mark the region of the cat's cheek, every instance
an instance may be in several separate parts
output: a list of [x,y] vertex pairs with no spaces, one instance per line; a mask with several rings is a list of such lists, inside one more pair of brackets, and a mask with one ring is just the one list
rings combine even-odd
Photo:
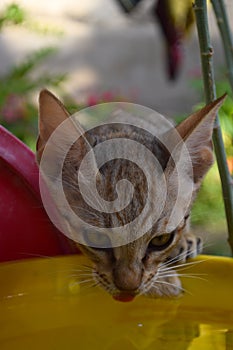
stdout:
[[171,297],[178,297],[182,292],[182,286],[181,282],[179,278],[175,276],[165,278],[156,280],[153,284],[153,286],[144,294],[149,296],[150,297],[161,298],[166,297],[164,298]]
[[145,278],[148,278],[148,276],[156,276],[156,275],[160,269],[161,265],[162,267],[165,261],[166,261],[167,255],[168,254],[163,254],[151,253],[143,263],[145,271],[144,270],[144,274]]
[[173,277],[166,278],[165,281],[165,282],[169,284],[161,284],[162,294],[162,296],[172,297],[176,297],[180,295],[182,290],[182,286],[181,282],[179,278],[175,276],[171,276]]

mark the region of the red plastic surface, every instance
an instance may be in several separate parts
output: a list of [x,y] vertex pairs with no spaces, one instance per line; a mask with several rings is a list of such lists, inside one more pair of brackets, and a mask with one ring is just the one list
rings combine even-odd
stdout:
[[39,173],[34,154],[30,149],[0,125],[0,261],[5,261],[29,258],[41,256],[50,256],[77,253],[78,251],[74,244],[58,231],[50,221],[43,207],[39,190]]

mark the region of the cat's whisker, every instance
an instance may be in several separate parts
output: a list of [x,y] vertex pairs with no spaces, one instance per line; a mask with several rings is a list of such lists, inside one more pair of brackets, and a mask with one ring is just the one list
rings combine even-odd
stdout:
[[86,283],[93,282],[93,278],[90,279],[82,280],[78,281],[80,280],[78,280],[72,283],[75,287],[75,285],[80,285]]
[[211,247],[215,245],[215,243],[214,239],[210,239],[210,237],[202,237],[202,245],[203,249],[205,249]]
[[207,260],[206,258],[205,260],[201,260],[192,262],[190,262],[183,264],[179,264],[174,266],[175,270],[181,270],[181,271],[192,268],[192,266],[202,263],[202,262],[206,262]]
[[83,285],[82,286],[81,285],[82,291],[86,291],[91,289],[92,288],[96,287],[96,283],[91,283],[93,284],[89,284]]
[[175,263],[176,262],[180,261],[181,260],[185,257],[187,253],[185,252],[184,252],[180,254],[171,259],[170,259],[166,262],[163,263],[164,266],[169,266]]
[[[173,277],[177,277],[190,278],[197,279],[205,281],[209,281],[206,279],[199,276],[201,275],[197,274],[178,274],[174,273],[176,274],[162,274],[157,277],[162,278]],[[202,275],[206,275],[208,274],[204,274]]]
[[73,270],[69,271],[70,273],[78,276],[83,275],[92,275],[92,271],[83,270],[77,271],[75,270],[71,271]]
[[151,292],[151,295],[153,295],[153,293],[152,289],[156,289],[159,293],[157,294],[161,294],[161,292],[160,287],[156,284],[157,280],[153,280],[149,281],[149,282],[145,284],[145,289],[144,287],[143,293],[144,293],[148,294],[146,293]]
[[[90,271],[80,270],[75,270],[68,268],[66,269],[56,269],[58,270],[54,269],[53,271],[47,271],[46,274],[48,276],[54,276],[65,275],[65,277],[69,276],[70,273],[76,273],[77,271],[77,275],[79,273],[87,273]],[[91,270],[90,273],[91,275]]]
[[80,271],[76,272],[74,271],[72,272],[71,270],[71,274],[68,276],[78,276],[76,277],[85,276],[92,276],[93,274],[92,272],[86,271],[82,271],[78,272]]
[[[97,272],[93,270],[91,274],[88,276],[86,277],[92,277],[89,279],[82,280],[82,278],[80,282],[78,279],[77,283],[78,285],[82,284],[82,289],[88,289],[93,288],[99,285],[101,285],[100,281],[96,278]],[[78,278],[80,277],[78,276],[76,277]],[[76,283],[75,281],[74,286]],[[89,283],[93,282],[92,283],[92,284]],[[77,276],[73,276],[75,277]]]
[[73,274],[66,276],[71,278],[74,277],[78,277],[76,278],[85,277],[92,277],[92,276],[91,272],[90,274]]
[[76,269],[76,268],[70,270],[70,271],[77,272],[92,272],[92,268],[88,269],[90,268],[84,268],[86,267],[80,269]]
[[[163,264],[164,265],[168,266],[178,262],[182,260],[184,259],[182,258],[185,258],[187,254],[187,251],[183,251],[185,252],[181,253],[175,257],[171,259]],[[196,251],[195,247],[193,250],[189,251],[189,254],[195,253]]]
[[169,262],[162,263],[159,268],[162,267],[169,268],[171,267],[172,269],[175,265],[176,264],[180,264],[180,262],[183,262],[183,259],[185,255],[181,256],[179,255],[177,256],[171,260],[169,260]]
[[[89,273],[91,275],[93,272],[92,268],[83,268],[79,269],[73,268],[75,269],[69,268],[65,269],[61,269],[53,271],[48,273],[48,275],[58,275],[62,273],[62,274],[65,273],[78,273],[76,274],[85,273]],[[74,264],[69,264],[72,265]],[[67,265],[69,265],[68,263]]]
[[188,294],[192,295],[193,294],[182,287],[181,286],[177,286],[176,284],[164,281],[160,281],[158,278],[155,282],[156,284],[156,282],[160,284],[162,284],[169,285],[178,289]]
[[89,286],[89,288],[94,288],[100,285],[100,282],[97,282]]
[[201,280],[202,281],[208,282],[208,279],[197,276],[181,274],[182,275],[178,275],[178,277],[188,278]]
[[181,264],[174,265],[169,267],[163,267],[163,265],[161,265],[158,269],[158,271],[162,271],[177,270],[177,269],[181,270],[185,269],[190,268],[194,265],[199,264],[206,261],[206,258],[205,260],[201,260],[197,261],[189,262]]
[[93,270],[93,267],[85,264],[80,265],[88,269]]
[[149,283],[144,285],[142,290],[140,292],[139,290],[138,296],[143,295],[152,295],[153,297],[153,291],[152,293],[151,287],[152,287],[159,291],[159,287],[153,282],[152,286],[151,283],[151,282]]
[[[168,275],[171,276],[183,276],[187,275],[192,276],[206,276],[209,274],[196,274],[198,273],[191,274],[184,274],[176,273],[177,272],[173,273],[172,275],[172,273]],[[168,276],[167,272],[164,272],[163,274],[163,272],[159,274],[159,278],[160,277]],[[170,273],[170,271],[168,272],[169,273]]]

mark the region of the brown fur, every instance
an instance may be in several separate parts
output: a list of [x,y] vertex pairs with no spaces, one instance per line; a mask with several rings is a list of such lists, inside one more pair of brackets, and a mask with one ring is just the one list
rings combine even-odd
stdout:
[[[167,181],[167,199],[160,217],[150,230],[141,237],[128,244],[110,249],[97,249],[87,245],[78,244],[83,253],[89,257],[93,263],[93,275],[97,282],[112,295],[128,293],[132,295],[143,294],[156,296],[173,295],[179,294],[182,288],[178,277],[172,268],[166,275],[167,261],[173,259],[173,262],[184,262],[187,257],[194,256],[200,251],[200,240],[189,233],[188,217],[190,213],[191,206],[204,176],[213,162],[212,145],[211,139],[216,113],[225,98],[222,97],[191,116],[175,128],[186,143],[192,162],[192,169],[184,169],[184,174],[194,186],[190,206],[184,209],[180,203],[183,219],[174,230],[174,237],[169,245],[161,250],[152,246],[153,239],[158,236],[172,233],[167,231],[167,225],[177,197],[177,177],[174,164],[167,149],[155,138],[145,131],[130,125],[109,124],[103,127],[97,127],[85,133],[84,137],[74,144],[67,155],[63,169],[64,190],[68,201],[72,209],[85,221],[97,227],[119,227],[130,222],[139,215],[143,208],[147,199],[147,183],[143,171],[135,164],[127,160],[117,159],[109,162],[100,168],[97,180],[97,186],[100,196],[107,201],[112,201],[117,197],[116,186],[119,180],[127,179],[134,185],[134,194],[131,203],[122,211],[115,213],[102,213],[90,207],[80,196],[76,173],[83,157],[91,147],[95,146],[106,140],[117,138],[125,138],[139,142],[147,147],[156,157],[160,163]],[[39,136],[37,146],[37,159],[39,164],[44,148],[51,134],[61,122],[67,119],[68,114],[61,102],[45,89],[40,95],[40,111]],[[69,222],[70,230],[75,230],[68,218],[70,213],[66,213],[64,220]],[[170,139],[175,144],[172,131],[166,134],[166,139]],[[156,173],[155,177],[154,186],[156,186]],[[152,203],[152,209],[156,203]]]

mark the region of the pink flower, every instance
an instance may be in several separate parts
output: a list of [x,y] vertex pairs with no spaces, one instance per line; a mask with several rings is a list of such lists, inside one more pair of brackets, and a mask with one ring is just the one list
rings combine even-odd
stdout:
[[116,96],[115,98],[114,95],[112,92],[108,91],[107,91],[102,94],[102,98],[101,99],[105,102],[112,102],[116,100]]
[[5,103],[0,112],[4,120],[8,123],[13,123],[18,120],[24,118],[26,110],[25,109],[25,103],[24,99],[20,96],[15,94],[11,94],[9,95],[8,95]]
[[[129,102],[129,99],[124,97],[117,91],[111,92],[113,91],[106,90],[108,91],[103,91],[102,93],[92,92],[87,98],[86,106],[88,106],[88,107],[96,105],[100,103],[117,102],[123,102],[121,101]],[[134,101],[136,99],[136,95],[138,95],[138,91],[134,89],[132,93],[132,98],[131,96],[130,100]]]
[[91,94],[93,95],[88,96],[87,101],[87,106],[93,106],[97,104],[98,104],[99,100],[97,95]]

